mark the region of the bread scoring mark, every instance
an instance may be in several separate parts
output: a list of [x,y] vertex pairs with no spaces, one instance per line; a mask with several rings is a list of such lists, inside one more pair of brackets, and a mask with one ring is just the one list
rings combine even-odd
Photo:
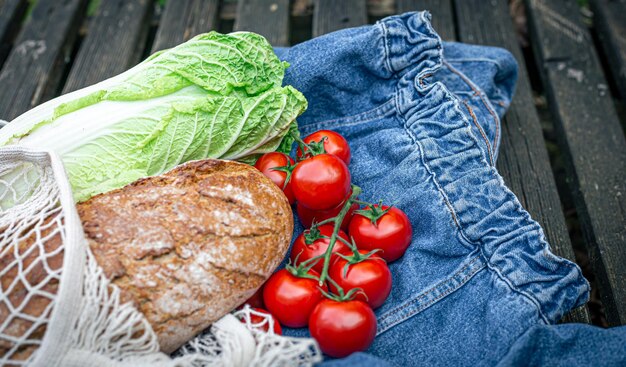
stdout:
[[234,211],[224,211],[218,209],[211,211],[211,215],[219,221],[223,226],[230,227],[229,232],[230,236],[240,236],[242,233],[241,226],[249,224],[249,220],[243,216],[239,213]]
[[250,208],[255,208],[255,203],[250,192],[233,186],[230,184],[225,185],[227,186],[222,187],[205,185],[201,186],[198,192],[200,195],[212,198],[216,198],[230,203],[237,204],[242,204]]
[[210,264],[212,259],[205,254],[200,253],[175,271],[174,275],[179,281],[196,286],[200,286],[199,292],[206,294],[217,293],[223,290],[218,278],[213,273],[213,268]]
[[[157,310],[164,314],[169,315],[172,317],[179,317],[191,314],[193,312],[201,309],[206,306],[196,298],[187,284],[181,283],[175,285],[172,289],[167,290],[154,300],[154,305]],[[184,303],[180,301],[184,299]]]
[[176,249],[172,237],[168,231],[161,227],[154,227],[144,231],[139,230],[129,246],[129,250],[134,259],[140,260],[149,255],[154,257],[162,255]]

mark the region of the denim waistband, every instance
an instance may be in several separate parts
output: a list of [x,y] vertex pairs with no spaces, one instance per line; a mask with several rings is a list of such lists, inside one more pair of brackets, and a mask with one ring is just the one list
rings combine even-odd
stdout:
[[442,41],[430,26],[430,14],[424,12],[416,15],[412,13],[387,18],[379,23],[385,39],[386,66],[397,80],[396,99],[395,104],[398,116],[403,120],[404,127],[421,151],[423,163],[443,198],[457,227],[460,240],[480,252],[488,268],[513,290],[535,304],[544,322],[553,322],[561,318],[566,311],[586,302],[589,286],[576,265],[551,253],[541,228],[527,213],[479,148],[476,136],[472,133],[469,119],[462,111],[461,101],[442,84],[429,78],[443,65]]

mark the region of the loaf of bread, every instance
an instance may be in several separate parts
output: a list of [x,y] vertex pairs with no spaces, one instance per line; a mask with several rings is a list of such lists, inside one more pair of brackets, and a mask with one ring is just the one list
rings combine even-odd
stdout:
[[141,179],[121,189],[96,196],[77,206],[89,245],[99,264],[113,283],[121,288],[124,301],[132,301],[146,317],[157,334],[162,351],[171,352],[252,295],[279,265],[289,246],[293,228],[291,209],[286,198],[278,187],[253,167],[235,162],[214,160],[188,162],[163,175]]
[[[163,352],[170,353],[250,297],[272,273],[282,260],[289,246],[293,228],[293,219],[288,200],[277,186],[253,167],[235,162],[216,160],[205,160],[186,163],[162,175],[141,179],[120,189],[96,196],[77,206],[89,247],[108,278],[119,287],[124,302],[132,302],[145,316],[156,333]],[[25,309],[26,313],[37,314],[42,311],[39,306],[29,304]],[[60,240],[57,236],[47,241],[46,246],[57,246]],[[20,335],[20,325],[16,325],[16,336]],[[0,311],[0,319],[7,316]],[[9,260],[0,258],[0,263]]]

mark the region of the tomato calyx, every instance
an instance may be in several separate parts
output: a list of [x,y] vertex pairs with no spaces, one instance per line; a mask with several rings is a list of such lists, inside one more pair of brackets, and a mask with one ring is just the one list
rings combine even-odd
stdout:
[[319,142],[315,141],[312,141],[308,143],[304,142],[301,138],[299,132],[298,134],[292,133],[292,136],[298,145],[299,148],[303,155],[298,160],[304,160],[310,157],[322,154],[328,154],[324,146],[325,141],[329,138],[323,137]]
[[361,254],[358,250],[354,242],[352,247],[351,245],[351,250],[353,251],[352,255],[346,255],[338,253],[336,254],[346,261],[343,270],[343,276],[346,277],[350,266],[368,260],[378,260],[382,261],[386,263],[386,261],[380,257],[377,256],[373,257],[377,252],[381,252],[381,249],[375,249],[366,253],[367,254]]
[[291,164],[292,163],[288,160],[287,159],[287,164],[284,166],[274,167],[269,170],[276,171],[286,172],[286,177],[282,188],[280,189],[284,190],[287,186],[291,179],[292,173],[296,166],[296,164]]
[[[330,222],[334,222],[334,218],[330,218],[330,220],[325,220],[321,222],[317,223],[314,222],[310,228],[310,229],[304,231],[304,239],[306,244],[309,245],[313,244],[316,240],[325,239],[331,240],[333,236],[328,236],[321,233],[319,226],[330,223]],[[356,245],[347,241],[346,239],[338,235],[336,239],[344,244],[352,250],[356,249]]]
[[314,223],[309,230],[305,230],[304,233],[305,244],[309,245],[313,244],[316,241],[323,238],[327,237],[322,235],[319,229],[319,225],[316,223]]
[[325,141],[329,139],[327,137],[323,137],[319,142],[315,141],[312,141],[308,143],[304,143],[307,145],[307,150],[303,150],[305,156],[313,156],[321,154],[326,154],[327,152],[324,146],[325,142]]
[[379,219],[386,214],[391,210],[392,206],[387,207],[386,209],[382,209],[383,205],[382,206],[382,199],[379,203],[375,205],[367,204],[365,209],[356,210],[354,213],[356,215],[360,215],[370,220],[373,225],[376,226]]
[[307,260],[300,263],[298,261],[300,254],[298,254],[295,259],[293,266],[291,261],[289,261],[285,268],[289,273],[296,277],[303,278],[311,279],[319,282],[319,278],[315,276],[310,273],[311,270],[319,260],[323,258],[322,256],[318,256]]
[[325,291],[321,289],[322,294],[327,298],[333,300],[337,302],[344,302],[353,300],[358,294],[362,294],[367,300],[368,298],[365,292],[360,288],[352,288],[346,293],[340,285],[336,283],[330,276],[327,280],[335,287],[335,292],[338,294],[334,294],[330,292]]

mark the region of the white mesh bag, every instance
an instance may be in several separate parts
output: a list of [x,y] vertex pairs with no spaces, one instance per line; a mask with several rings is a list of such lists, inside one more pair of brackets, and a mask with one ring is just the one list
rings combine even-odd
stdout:
[[[321,361],[321,352],[313,339],[291,338],[261,331],[264,325],[273,322],[266,315],[257,313],[248,307],[227,315],[170,356],[159,352],[156,336],[144,316],[130,304],[121,303],[119,289],[107,280],[88,248],[61,161],[54,153],[9,146],[0,149],[0,364],[10,366],[284,366],[309,366]],[[250,320],[253,313],[264,318],[256,325]]]

